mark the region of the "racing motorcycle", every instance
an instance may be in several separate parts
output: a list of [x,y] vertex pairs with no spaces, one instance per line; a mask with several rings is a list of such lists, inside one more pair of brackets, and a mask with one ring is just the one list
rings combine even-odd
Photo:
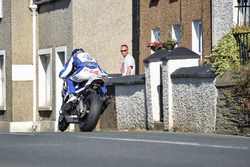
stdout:
[[91,131],[95,128],[100,116],[104,110],[105,101],[106,85],[107,76],[101,75],[93,75],[89,80],[81,83],[76,83],[76,94],[77,98],[74,102],[66,103],[69,98],[67,82],[64,80],[62,91],[62,104],[61,109],[59,112],[58,127],[61,132],[65,131],[68,127],[70,123],[79,124],[80,131]]

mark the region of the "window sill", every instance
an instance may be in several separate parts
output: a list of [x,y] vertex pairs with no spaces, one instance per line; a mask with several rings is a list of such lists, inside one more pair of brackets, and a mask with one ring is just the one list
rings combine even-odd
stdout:
[[50,106],[40,106],[39,109],[39,111],[52,111],[52,107]]

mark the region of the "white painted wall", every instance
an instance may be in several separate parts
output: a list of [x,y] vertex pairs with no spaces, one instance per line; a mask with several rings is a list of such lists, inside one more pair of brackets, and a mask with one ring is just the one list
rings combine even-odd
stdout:
[[159,62],[150,62],[149,65],[150,72],[151,96],[152,107],[153,117],[153,121],[160,121],[160,98],[159,100],[160,95],[159,88],[161,81],[160,70],[162,62],[161,61]]
[[12,132],[31,132],[33,131],[32,126],[33,128],[33,122],[10,122],[10,124],[9,131]]
[[12,65],[12,81],[32,81],[33,79],[33,65]]

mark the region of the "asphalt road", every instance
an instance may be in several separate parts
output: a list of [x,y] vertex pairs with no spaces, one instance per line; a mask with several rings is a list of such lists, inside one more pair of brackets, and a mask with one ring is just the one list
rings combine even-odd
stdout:
[[88,167],[161,167],[197,167],[250,167],[250,138],[244,137],[194,134],[185,134],[161,132],[94,132],[92,133],[0,133],[0,167],[77,167],[81,166]]

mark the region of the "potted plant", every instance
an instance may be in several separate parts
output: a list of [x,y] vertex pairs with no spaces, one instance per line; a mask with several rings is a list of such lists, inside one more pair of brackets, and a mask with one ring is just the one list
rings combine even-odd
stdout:
[[154,51],[161,49],[162,49],[162,43],[159,41],[155,41],[151,43],[146,44],[148,45],[146,46],[149,47]]
[[167,50],[172,50],[175,46],[177,43],[177,41],[173,39],[167,39],[162,42],[163,43],[163,47]]

